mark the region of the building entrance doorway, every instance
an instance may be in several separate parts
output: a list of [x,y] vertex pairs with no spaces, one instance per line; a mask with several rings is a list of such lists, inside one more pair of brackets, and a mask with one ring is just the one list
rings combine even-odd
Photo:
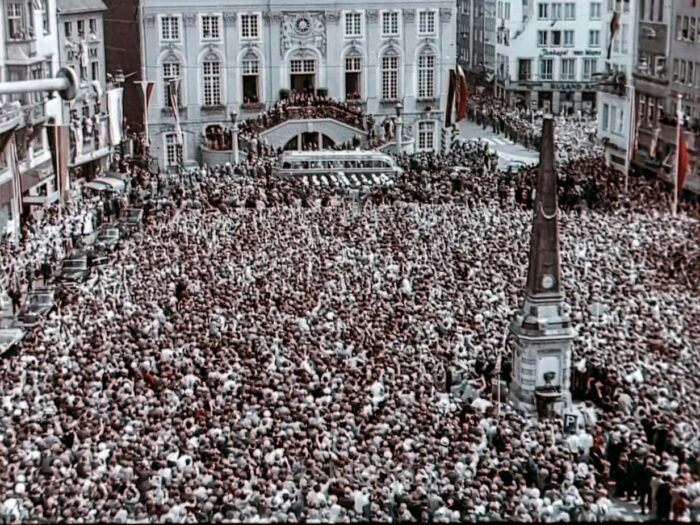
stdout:
[[294,59],[290,61],[290,88],[292,92],[300,93],[315,94],[316,84],[316,61],[312,59]]

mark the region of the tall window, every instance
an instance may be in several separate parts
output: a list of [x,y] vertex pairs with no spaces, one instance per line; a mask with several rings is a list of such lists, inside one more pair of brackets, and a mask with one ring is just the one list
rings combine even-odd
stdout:
[[77,23],[77,33],[79,38],[85,38],[85,21],[83,20],[78,20]]
[[259,37],[259,14],[242,14],[241,17],[241,37],[245,39],[255,39]]
[[[171,87],[170,82],[180,77],[181,73],[180,63],[178,62],[171,61],[163,63],[164,100],[164,106],[171,107],[172,103],[170,95],[170,91]],[[177,93],[177,102],[179,107],[182,103],[181,93]]]
[[553,3],[551,6],[551,19],[554,20],[560,20],[563,18],[562,15],[562,4],[557,3]]
[[593,20],[600,20],[601,18],[601,3],[599,2],[595,2],[590,4],[590,19]]
[[382,36],[399,36],[399,13],[396,11],[392,11],[390,12],[382,12]]
[[553,59],[548,58],[544,58],[540,60],[540,80],[553,80]]
[[94,81],[99,80],[99,62],[97,61],[92,61],[91,64],[91,79]]
[[97,20],[96,18],[92,18],[90,19],[89,20],[89,32],[91,37],[96,38],[98,37],[98,31]]
[[552,46],[561,46],[562,44],[562,36],[561,31],[556,30],[558,31],[552,31],[551,38],[552,42]]
[[395,100],[399,98],[398,88],[399,74],[399,55],[395,52],[389,52],[382,57],[382,100]]
[[532,59],[518,59],[518,80],[524,81],[531,80],[532,72]]
[[627,54],[629,49],[628,50],[629,26],[628,24],[624,24],[622,25],[621,36],[621,51],[623,54]]
[[574,20],[575,18],[575,3],[570,2],[565,4],[564,5],[564,18],[567,20]]
[[539,3],[538,6],[538,19],[548,19],[549,17],[549,4],[547,3]]
[[168,133],[164,135],[165,147],[165,161],[166,167],[174,167],[178,165],[178,138],[176,133]]
[[245,56],[242,62],[243,75],[243,99],[244,103],[258,103],[260,99],[259,91],[260,62],[256,54],[250,53]]
[[589,47],[600,47],[600,30],[590,30],[589,33]]
[[65,37],[67,38],[71,38],[72,34],[72,22],[66,22],[64,23],[64,27]]
[[564,32],[564,46],[571,47],[575,46],[574,45],[574,31],[572,30],[567,30],[565,31]]
[[21,2],[11,2],[7,4],[7,13],[8,33],[10,40],[24,40],[27,36],[23,19],[23,7]]
[[175,16],[163,16],[161,19],[161,41],[177,41],[180,39],[179,18]]
[[548,32],[544,30],[538,30],[538,46],[547,46],[548,44]]
[[434,10],[424,10],[419,12],[419,34],[423,35],[428,34],[435,34],[435,24],[436,14]]
[[348,37],[361,36],[362,34],[362,14],[357,12],[351,12],[349,13],[345,13],[344,18],[344,35]]
[[50,15],[48,5],[48,0],[41,0],[42,21],[42,25],[44,34],[48,34],[50,31]]
[[203,63],[203,80],[204,106],[208,107],[221,105],[221,61],[214,55],[209,55]]
[[561,80],[575,80],[575,59],[571,58],[565,58],[561,60]]
[[607,104],[603,104],[602,128],[602,129],[607,131],[609,127],[609,105]]
[[583,67],[583,71],[582,80],[591,80],[592,76],[596,71],[597,65],[597,58],[584,58]]
[[345,84],[346,98],[347,100],[360,99],[362,90],[361,87],[362,59],[359,55],[345,57]]
[[418,130],[418,149],[422,151],[430,150],[434,150],[435,128],[435,123],[431,121],[424,121],[419,123]]
[[418,61],[418,98],[433,98],[435,95],[435,55],[429,50],[424,50],[420,55]]
[[220,20],[219,16],[213,15],[203,15],[201,18],[201,36],[202,40],[220,40]]

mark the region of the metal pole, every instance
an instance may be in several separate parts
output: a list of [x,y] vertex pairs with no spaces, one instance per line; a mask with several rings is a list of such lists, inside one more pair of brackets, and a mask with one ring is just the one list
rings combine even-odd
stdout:
[[673,176],[674,184],[673,207],[672,214],[676,217],[678,202],[678,174],[680,155],[681,129],[682,113],[682,94],[677,94],[677,110],[676,114],[677,118],[676,147],[675,159]]
[[65,100],[72,100],[76,98],[79,90],[79,81],[75,72],[70,68],[61,68],[54,79],[29,80],[9,82],[0,82],[0,95],[27,93],[31,93],[43,91],[51,92],[56,91]]
[[232,141],[233,159],[236,166],[239,162],[239,154],[238,135],[239,129],[238,131],[238,126],[237,122],[233,124],[232,135]]

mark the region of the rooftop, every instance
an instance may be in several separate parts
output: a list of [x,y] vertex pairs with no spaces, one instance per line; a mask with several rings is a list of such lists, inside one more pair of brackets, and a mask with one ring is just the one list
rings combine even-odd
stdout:
[[68,14],[88,12],[101,11],[108,10],[102,0],[57,0],[57,11],[61,14]]

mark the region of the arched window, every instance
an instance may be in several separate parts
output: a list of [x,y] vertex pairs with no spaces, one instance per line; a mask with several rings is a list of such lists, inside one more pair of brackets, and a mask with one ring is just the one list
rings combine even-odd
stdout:
[[435,97],[435,76],[436,57],[431,48],[424,48],[421,52],[418,58],[418,98],[423,99],[430,99]]
[[[171,82],[181,77],[181,65],[177,58],[171,55],[162,63],[163,83],[164,105],[166,107],[172,107],[171,92]],[[174,94],[179,107],[182,105],[181,89]],[[179,83],[182,87],[182,82]]]
[[362,98],[361,76],[362,70],[362,56],[360,52],[354,49],[346,55],[345,62],[345,86],[346,100],[354,100]]
[[218,56],[214,54],[210,54],[205,57],[202,65],[203,79],[203,105],[207,107],[218,106],[222,105],[222,91],[221,62]]
[[400,57],[399,53],[394,49],[389,49],[382,57],[382,100],[388,101],[393,100],[397,100],[399,97],[399,79]]
[[260,61],[257,55],[253,52],[248,52],[242,60],[243,104],[256,104],[260,102]]

